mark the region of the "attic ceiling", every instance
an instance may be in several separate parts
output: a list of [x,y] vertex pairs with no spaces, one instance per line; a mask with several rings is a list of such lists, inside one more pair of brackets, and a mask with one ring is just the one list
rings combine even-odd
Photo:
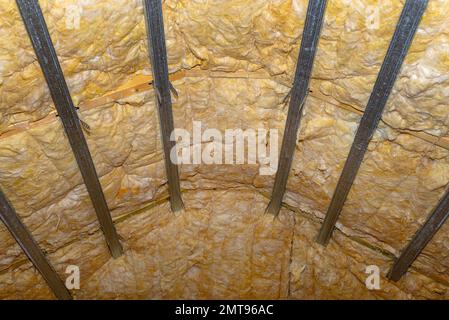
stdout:
[[[154,77],[149,59],[144,10],[141,0],[92,1],[88,0],[38,1],[79,117],[90,129],[83,132],[108,206],[123,249],[123,256],[112,258],[86,187],[52,98],[15,1],[0,1],[0,186],[13,208],[62,279],[68,265],[80,266],[81,288],[70,292],[75,299],[225,298],[308,299],[370,298],[383,299],[449,298],[448,224],[442,226],[407,272],[397,283],[386,278],[389,269],[443,196],[449,180],[448,92],[449,1],[430,0],[340,215],[328,247],[315,242],[335,190],[362,115],[367,104],[405,1],[362,1],[328,0],[291,166],[279,216],[264,214],[272,193],[275,175],[261,175],[258,164],[229,165],[183,164],[178,167],[181,193],[186,210],[171,212],[158,109],[152,84]],[[213,1],[166,0],[162,4],[170,81],[178,93],[172,96],[174,127],[192,131],[193,121],[201,121],[203,128],[278,129],[281,141],[289,111],[284,101],[292,86],[309,2],[300,0]],[[55,299],[54,295],[5,226],[0,224],[0,299]],[[381,283],[379,290],[369,290],[365,285],[367,265],[380,267]],[[367,17],[374,19],[375,26],[367,24]]]

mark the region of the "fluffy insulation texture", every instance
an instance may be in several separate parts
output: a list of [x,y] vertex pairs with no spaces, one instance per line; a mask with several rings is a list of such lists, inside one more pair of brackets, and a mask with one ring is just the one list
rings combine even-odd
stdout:
[[[363,109],[371,91],[403,5],[404,1],[350,0],[329,0],[313,73],[310,94],[306,103],[283,207],[278,219],[264,214],[275,177],[259,175],[259,165],[182,165],[179,170],[186,210],[178,214],[170,213],[154,92],[147,90],[92,109],[80,109],[79,115],[92,129],[86,136],[107,201],[125,249],[125,255],[115,260],[110,257],[82,179],[59,120],[52,115],[54,107],[14,0],[0,1],[0,186],[61,277],[69,264],[81,267],[81,288],[71,292],[77,298],[111,299],[118,298],[301,298],[336,299],[341,298],[392,299],[449,297],[449,225],[443,226],[403,279],[394,284],[384,277],[394,259],[424,221],[444,192],[449,178],[449,150],[420,138],[420,134],[440,140],[447,138],[449,85],[449,1],[431,0],[345,206],[330,244],[325,249],[314,241],[346,158]],[[282,137],[287,112],[282,102],[289,90],[295,68],[307,7],[306,0],[166,0],[163,5],[170,73],[186,70],[184,76],[173,82],[179,94],[173,106],[176,127],[191,130],[193,121],[201,121],[203,128],[277,129]],[[115,90],[135,76],[150,74],[141,0],[68,0],[60,1],[40,0],[41,6],[76,106]],[[50,290],[2,224],[0,228],[0,298],[54,299]],[[381,270],[380,290],[366,289],[366,266],[377,265]]]

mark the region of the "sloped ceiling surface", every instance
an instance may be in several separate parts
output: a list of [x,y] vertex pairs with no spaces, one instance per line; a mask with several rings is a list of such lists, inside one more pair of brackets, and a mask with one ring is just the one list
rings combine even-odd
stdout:
[[[125,255],[117,260],[110,259],[96,217],[59,120],[55,116],[49,93],[14,1],[0,1],[0,185],[61,276],[69,263],[81,266],[81,289],[73,292],[76,298],[444,298],[449,294],[448,227],[444,225],[403,279],[395,284],[382,277],[380,290],[370,291],[364,286],[366,265],[378,265],[384,276],[393,260],[422,223],[442,195],[449,179],[447,138],[448,58],[448,1],[433,0],[429,4],[373,140],[343,210],[333,239],[327,249],[317,245],[314,241],[349,150],[360,116],[369,96],[404,1],[329,1],[312,77],[311,92],[306,104],[282,213],[277,220],[263,214],[275,177],[259,175],[259,165],[182,165],[179,172],[187,210],[179,215],[170,214],[154,93],[150,89],[94,108],[81,108],[91,100],[115,90],[135,79],[150,74],[141,1],[39,1],[75,103],[81,106],[79,115],[92,129],[86,136],[107,200],[125,248]],[[212,1],[165,0],[164,13],[170,73],[183,75],[172,81],[178,92],[173,108],[176,127],[192,130],[192,121],[201,121],[203,128],[277,129],[282,136],[287,111],[282,102],[289,90],[296,63],[307,5],[303,0]],[[53,298],[51,293],[4,227],[0,226],[0,298]],[[67,13],[80,12],[80,28],[67,24]],[[374,28],[366,24],[366,16],[378,9],[379,25]]]

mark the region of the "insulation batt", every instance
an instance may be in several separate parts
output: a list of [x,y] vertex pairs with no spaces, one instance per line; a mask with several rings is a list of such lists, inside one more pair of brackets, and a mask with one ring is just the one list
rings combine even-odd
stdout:
[[[407,129],[443,138],[447,136],[449,64],[448,1],[431,0],[411,48],[342,213],[333,238],[326,249],[314,242],[350,147],[361,116],[341,108],[343,104],[362,111],[368,99],[404,1],[363,1],[329,0],[312,77],[312,91],[306,103],[283,207],[279,220],[263,214],[275,177],[259,175],[259,165],[181,165],[180,172],[186,211],[178,215],[170,214],[157,115],[152,91],[143,92],[94,109],[80,110],[80,116],[93,129],[86,137],[108,202],[126,253],[115,261],[109,255],[91,204],[60,122],[56,119],[13,135],[4,135],[16,125],[32,123],[47,116],[55,109],[14,1],[0,1],[0,185],[61,277],[71,263],[81,267],[81,289],[72,292],[76,298],[112,299],[119,298],[315,298],[322,299],[353,298],[376,299],[449,298],[449,226],[445,224],[402,280],[393,284],[383,277],[394,259],[424,221],[445,190],[449,177],[449,151],[397,129]],[[166,0],[163,5],[170,72],[203,69],[204,77],[186,77],[173,83],[180,95],[174,102],[175,127],[191,130],[193,120],[202,122],[204,128],[278,129],[282,135],[287,110],[281,105],[293,78],[308,1],[296,0],[214,1]],[[40,0],[41,6],[74,101],[77,105],[116,89],[135,75],[150,73],[141,1]],[[0,228],[0,299],[26,298],[41,299],[54,297],[2,224]],[[367,265],[378,265],[382,274],[380,290],[369,290],[364,286]],[[232,74],[240,72],[267,74],[264,79],[233,79]],[[67,14],[80,13],[79,29],[67,21]],[[378,26],[367,25],[367,17],[378,10]],[[210,77],[206,73],[224,70],[230,77]]]

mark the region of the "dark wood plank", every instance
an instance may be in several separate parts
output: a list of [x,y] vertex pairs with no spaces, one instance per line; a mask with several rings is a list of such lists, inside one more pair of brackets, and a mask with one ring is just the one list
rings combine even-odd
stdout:
[[166,48],[161,0],[143,0],[148,40],[149,54],[153,72],[153,85],[156,93],[162,141],[165,159],[165,166],[168,183],[171,207],[172,211],[178,211],[184,208],[184,206],[181,195],[178,168],[170,159],[170,151],[175,146],[175,142],[170,140],[170,136],[174,129],[174,125],[170,89]]
[[6,197],[0,188],[0,218],[27,256],[38,270],[41,274],[57,298],[64,300],[71,300],[72,296],[65,286],[61,279],[44,255],[30,233],[20,219]]
[[327,245],[344,204],[361,164],[370,141],[378,125],[384,108],[411,43],[414,35],[427,5],[428,0],[407,0],[404,6],[388,50],[379,73],[369,100],[359,125],[351,148],[326,215],[324,222],[317,238],[317,242],[323,245]]
[[73,104],[69,91],[46,25],[40,6],[36,0],[16,0],[18,7],[32,43],[37,57],[50,91],[54,103],[65,130],[67,136],[95,210],[101,227],[104,234],[112,256],[116,258],[122,255],[123,251],[104,196],[94,165],[88,146],[83,133],[77,111]]
[[449,216],[449,190],[448,190],[428,218],[424,224],[417,232],[407,246],[402,252],[389,271],[388,278],[394,281],[398,281],[407,271],[414,261],[441,227]]
[[290,94],[290,99],[288,113],[282,143],[278,167],[273,188],[271,200],[266,211],[276,216],[279,212],[283,199],[296,145],[297,135],[302,115],[302,111],[309,91],[309,84],[315,56],[324,18],[325,11],[327,0],[309,0],[306,18],[293,85]]

